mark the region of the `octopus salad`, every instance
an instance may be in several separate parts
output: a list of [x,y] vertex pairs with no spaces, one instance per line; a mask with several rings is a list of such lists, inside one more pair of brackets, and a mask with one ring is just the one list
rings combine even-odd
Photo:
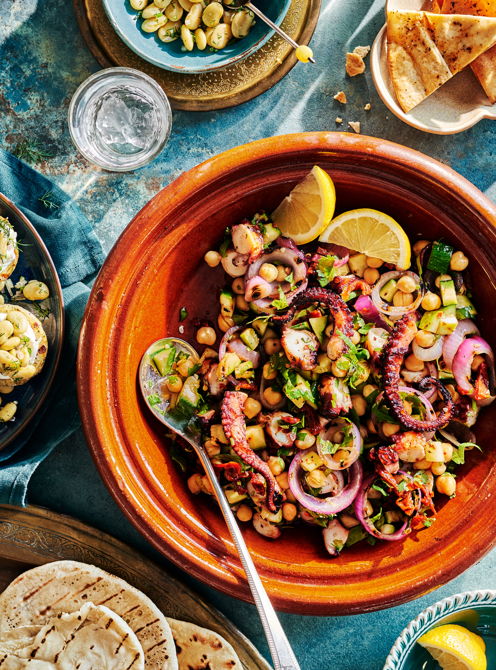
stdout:
[[[259,533],[274,540],[296,523],[322,527],[324,546],[332,557],[358,541],[398,541],[412,532],[428,528],[436,521],[436,507],[444,498],[456,496],[456,468],[465,462],[466,451],[477,448],[472,430],[480,410],[495,399],[494,353],[479,333],[464,253],[441,240],[420,239],[413,244],[410,267],[400,267],[331,243],[297,246],[291,238],[285,237],[266,214],[259,213],[228,228],[219,249],[206,252],[205,261],[211,268],[222,266],[226,282],[220,293],[217,323],[199,321],[195,339],[204,348],[197,362],[166,348],[153,361],[164,379],[163,390],[172,411],[189,413],[200,427],[202,440],[239,521],[250,522]],[[213,494],[195,456],[176,446],[176,459],[185,471],[191,493]]]

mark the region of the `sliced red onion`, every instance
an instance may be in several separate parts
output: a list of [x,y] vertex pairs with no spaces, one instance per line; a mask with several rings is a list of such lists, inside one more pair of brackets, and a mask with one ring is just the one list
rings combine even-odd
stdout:
[[452,367],[453,372],[458,388],[461,393],[469,396],[473,396],[475,390],[471,380],[472,371],[471,366],[473,360],[476,355],[485,355],[487,358],[489,377],[493,387],[495,378],[494,367],[494,356],[491,347],[485,340],[480,337],[476,336],[463,341],[459,347],[454,357]]
[[332,493],[334,496],[341,492],[344,487],[344,477],[341,471],[336,470],[331,472],[327,475],[326,482],[321,488],[320,491],[321,495],[325,494]]
[[[426,366],[428,371],[428,376],[432,377],[436,379],[439,377],[437,365],[431,362],[427,362]],[[425,398],[431,401],[436,397],[438,392],[436,386],[432,385],[430,389],[424,393]]]
[[300,481],[301,469],[301,461],[306,451],[299,451],[295,456],[292,461],[289,468],[289,485],[293,494],[300,504],[307,509],[316,513],[326,515],[331,515],[336,514],[346,508],[352,503],[360,488],[362,480],[362,467],[359,460],[352,464],[348,471],[348,484],[338,495],[325,498],[317,498],[305,492]]
[[377,477],[375,473],[364,479],[360,490],[355,499],[354,506],[355,515],[362,525],[365,530],[371,535],[379,539],[389,541],[396,541],[404,538],[406,534],[406,530],[408,523],[406,519],[401,528],[394,533],[387,535],[378,530],[371,521],[365,514],[365,507],[367,498],[367,494],[369,489]]
[[243,361],[247,361],[252,362],[253,368],[257,368],[260,363],[260,353],[254,350],[249,349],[240,339],[231,339],[227,344],[227,349],[231,352],[237,354],[239,358]]
[[221,260],[221,263],[225,272],[232,277],[238,277],[243,275],[247,272],[249,255],[245,254],[240,254],[233,249],[229,249],[225,255]]
[[479,335],[479,330],[473,321],[469,319],[465,319],[459,321],[457,326],[453,333],[445,338],[443,349],[443,359],[446,366],[450,371],[452,368],[453,360],[459,347],[468,335]]
[[345,528],[338,519],[332,519],[323,531],[323,536],[325,547],[329,554],[334,557],[339,555],[345,544],[348,538],[349,530]]
[[[392,271],[383,274],[374,287],[371,295],[372,301],[378,311],[395,320],[406,314],[416,310],[419,306],[422,300],[423,296],[420,279],[418,275],[410,271]],[[414,279],[414,280],[419,287],[416,298],[410,305],[404,306],[395,306],[388,303],[381,298],[380,293],[381,289],[392,279],[396,280],[403,276],[408,276]]]
[[272,295],[274,292],[274,286],[258,275],[256,275],[245,282],[245,292],[244,296],[246,301],[249,302],[260,300]]
[[412,349],[415,356],[420,360],[425,362],[430,361],[438,360],[443,353],[444,337],[441,335],[431,347],[425,348],[419,346],[415,340],[413,340]]
[[[317,438],[317,450],[320,456],[325,462],[328,467],[332,470],[338,471],[348,469],[360,456],[363,444],[363,440],[359,430],[355,424],[351,422],[339,421],[334,425],[322,432]],[[348,457],[342,466],[340,461],[335,460],[332,454],[325,453],[322,444],[322,440],[329,440],[337,428],[341,429],[341,425],[343,428],[348,427],[352,435],[352,442],[351,449],[346,449],[349,453]]]
[[276,245],[282,248],[286,248],[291,250],[295,252],[300,258],[304,259],[304,253],[300,250],[296,244],[292,239],[285,237],[281,235],[276,240]]
[[227,351],[227,345],[229,341],[234,334],[242,329],[242,326],[236,325],[227,330],[224,334],[219,344],[219,353],[218,351],[219,360],[223,359]]
[[348,263],[349,259],[349,254],[341,258],[337,258],[334,262],[333,266],[334,268],[338,268],[342,267]]
[[383,328],[390,332],[391,329],[372,301],[370,296],[360,295],[354,303],[354,308],[362,317],[367,323],[373,323],[378,327]]
[[290,425],[294,417],[291,415],[284,412],[274,412],[266,425],[266,430],[276,444],[281,447],[291,447],[296,439],[297,430],[293,427],[292,429],[282,428],[280,424],[283,423]]

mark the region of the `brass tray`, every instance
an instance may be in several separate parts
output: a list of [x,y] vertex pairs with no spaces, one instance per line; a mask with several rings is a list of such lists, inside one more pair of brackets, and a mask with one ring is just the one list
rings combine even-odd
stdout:
[[249,640],[217,610],[208,604],[187,587],[173,578],[164,570],[125,544],[106,534],[69,517],[35,506],[23,508],[0,504],[0,592],[20,573],[32,567],[56,560],[67,559],[90,563],[119,576],[148,595],[167,616],[188,621],[216,631],[232,644],[246,670],[270,670],[270,667]]
[[[277,35],[273,36],[266,45],[244,60],[220,70],[203,74],[184,74],[172,72],[159,68],[142,59],[122,42],[107,19],[101,0],[73,0],[76,15],[81,32],[92,54],[103,67],[123,66],[138,69],[150,75],[163,87],[173,108],[192,111],[207,111],[236,106],[253,98],[268,90],[288,73],[297,62],[292,47]],[[308,44],[316,27],[322,0],[293,0],[282,25],[283,29],[299,43]],[[307,64],[300,67],[312,67]]]

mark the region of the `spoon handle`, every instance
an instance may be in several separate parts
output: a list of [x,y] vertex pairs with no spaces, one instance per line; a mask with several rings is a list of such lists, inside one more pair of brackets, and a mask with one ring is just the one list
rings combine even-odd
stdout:
[[299,45],[294,40],[270,19],[259,9],[255,6],[250,2],[246,2],[244,6],[249,9],[262,20],[267,24],[278,34],[296,49]]
[[275,670],[301,670],[299,665],[274,609],[263,586],[256,568],[250,555],[242,534],[222,488],[218,480],[213,466],[207,453],[200,445],[190,442],[197,452],[211,484],[229,530],[238,551],[265,633],[272,658]]

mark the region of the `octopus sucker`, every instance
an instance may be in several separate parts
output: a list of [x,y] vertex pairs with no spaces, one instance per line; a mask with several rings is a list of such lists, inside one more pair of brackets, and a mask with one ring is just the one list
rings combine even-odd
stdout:
[[440,381],[431,377],[424,378],[419,384],[420,390],[425,390],[427,386],[435,385],[446,403],[435,419],[429,420],[422,420],[416,419],[409,415],[399,392],[399,388],[401,384],[400,375],[403,360],[417,331],[416,318],[415,313],[408,313],[398,320],[383,350],[382,359],[384,394],[392,413],[405,429],[417,432],[426,432],[436,430],[447,425],[454,413],[454,404],[450,394]]
[[254,453],[248,443],[246,435],[246,426],[244,414],[244,405],[248,397],[246,393],[235,391],[226,391],[221,406],[221,415],[224,432],[236,454],[248,465],[263,476],[267,484],[267,507],[272,512],[277,512],[283,500],[283,496],[279,486],[267,463]]

